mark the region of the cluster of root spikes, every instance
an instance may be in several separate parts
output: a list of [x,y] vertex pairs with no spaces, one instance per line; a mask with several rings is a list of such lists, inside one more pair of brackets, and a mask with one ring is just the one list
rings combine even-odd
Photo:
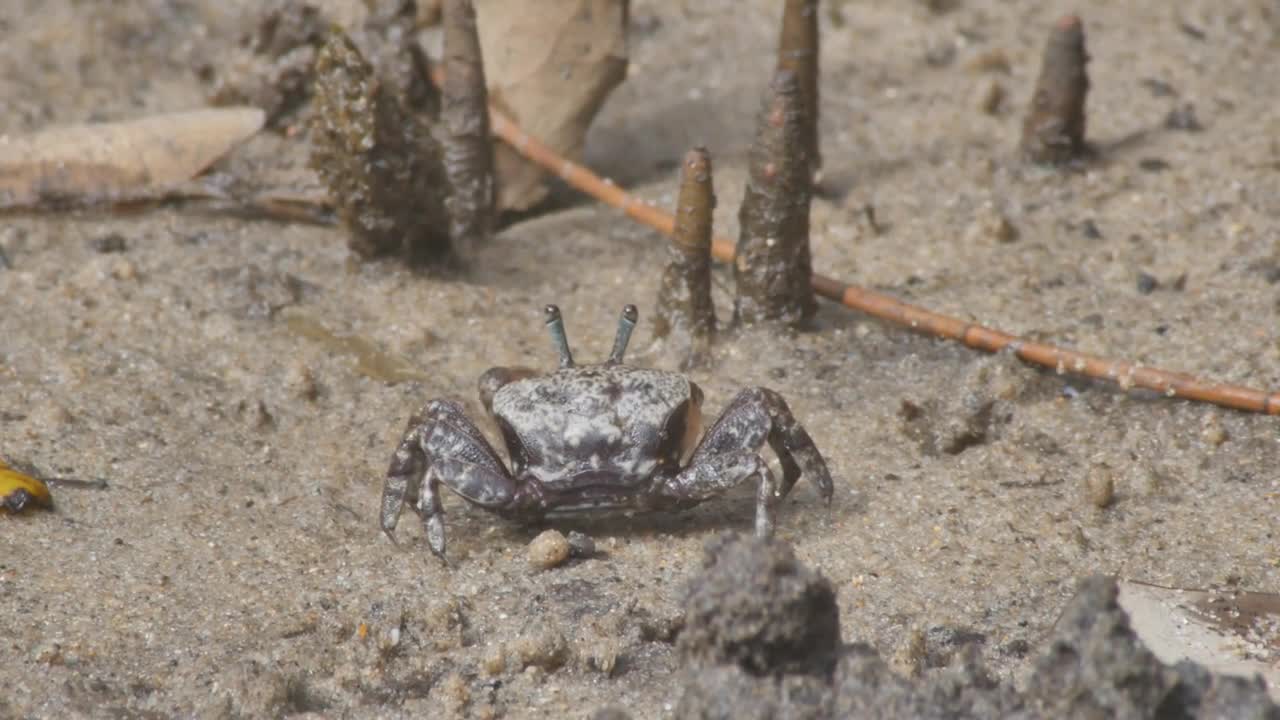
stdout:
[[[488,106],[490,131],[522,155],[575,188],[672,238],[670,257],[659,291],[657,328],[659,335],[678,335],[687,345],[691,360],[705,356],[717,324],[710,296],[710,259],[733,264],[736,284],[733,318],[735,323],[769,322],[795,326],[804,322],[815,311],[815,295],[923,334],[959,341],[969,347],[989,352],[1010,351],[1026,362],[1054,370],[1112,382],[1125,390],[1141,388],[1168,396],[1267,414],[1280,414],[1280,394],[1199,379],[1190,375],[1082,353],[1022,338],[993,328],[940,314],[811,271],[808,218],[813,185],[822,175],[818,138],[818,51],[817,0],[786,0],[780,35],[777,69],[766,94],[750,156],[750,176],[740,213],[740,235],[737,243],[713,234],[710,214],[714,206],[710,156],[702,147],[690,151],[683,161],[681,186],[675,216],[636,198],[555,152],[524,131],[496,107]],[[1057,166],[1077,162],[1089,152],[1085,139],[1085,99],[1089,85],[1083,26],[1078,16],[1059,19],[1050,32],[1037,84],[1023,124],[1020,151],[1027,162]],[[461,64],[451,56],[446,36],[446,69],[433,71],[433,80],[444,88],[447,107],[452,81],[444,78]],[[481,70],[468,70],[467,97],[474,108]]]

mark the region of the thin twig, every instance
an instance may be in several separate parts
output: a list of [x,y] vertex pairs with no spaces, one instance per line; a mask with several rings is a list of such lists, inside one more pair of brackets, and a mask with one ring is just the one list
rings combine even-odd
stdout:
[[[1143,388],[1172,397],[1211,403],[1225,407],[1267,414],[1280,414],[1280,392],[1269,392],[1236,385],[1203,380],[1187,374],[1158,369],[1123,360],[1108,359],[1025,339],[999,330],[941,314],[894,299],[889,296],[814,273],[812,281],[816,293],[845,306],[924,334],[955,340],[969,347],[994,353],[1010,348],[1022,360],[1061,372],[1114,382],[1122,389]],[[668,236],[674,234],[674,216],[633,196],[581,166],[565,158],[525,132],[497,108],[489,106],[493,133],[521,154],[577,189],[621,211],[626,215]],[[712,255],[719,261],[732,263],[735,250],[734,242],[720,236],[712,240]]]

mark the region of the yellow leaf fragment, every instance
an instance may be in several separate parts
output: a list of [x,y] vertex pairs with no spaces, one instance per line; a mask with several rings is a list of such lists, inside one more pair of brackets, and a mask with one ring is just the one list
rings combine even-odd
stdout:
[[226,153],[261,129],[265,113],[253,107],[232,107],[163,114],[130,121],[57,127],[19,136],[0,135],[0,209],[29,207],[53,200],[86,204],[176,186],[193,178]]
[[31,505],[46,507],[52,507],[52,499],[46,484],[40,480],[14,470],[0,459],[0,511],[19,512]]

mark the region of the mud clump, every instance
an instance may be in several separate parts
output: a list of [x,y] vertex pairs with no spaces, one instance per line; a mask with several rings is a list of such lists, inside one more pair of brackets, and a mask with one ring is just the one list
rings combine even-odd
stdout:
[[685,626],[676,644],[688,667],[735,666],[754,676],[793,674],[829,676],[835,665],[840,640],[838,607],[830,581],[801,565],[788,545],[752,538],[730,537],[711,542],[704,558],[705,572],[693,581],[686,603]]
[[430,121],[412,108],[416,98],[411,83],[397,89],[394,82],[384,81],[345,34],[335,29],[319,52],[316,63],[315,112],[311,166],[318,171],[338,205],[340,216],[350,232],[350,248],[364,258],[395,253],[418,265],[441,260],[451,256],[448,215],[443,201],[446,182],[439,143],[434,139]]
[[998,684],[986,671],[974,654],[964,654],[949,667],[919,680],[910,680],[899,675],[868,645],[853,645],[842,657],[832,692],[831,713],[825,717],[974,719],[1009,718],[1031,718],[1037,716],[1022,714],[1023,704],[1012,689]]
[[690,720],[734,719],[739,720],[772,720],[776,718],[787,718],[791,720],[816,720],[833,717],[832,698],[826,682],[813,676],[801,675],[784,676],[780,678],[761,678],[753,676],[737,666],[719,666],[704,671],[692,677],[686,686],[677,706],[675,717]]
[[1260,678],[1249,679],[1213,674],[1198,664],[1185,660],[1171,667],[1160,662],[1131,629],[1127,613],[1119,606],[1117,585],[1112,577],[1094,576],[1085,580],[1058,620],[1056,635],[1045,654],[1039,658],[1028,684],[1029,704],[1037,717],[1178,718],[1253,718],[1280,719],[1280,707],[1271,701]]
[[1115,579],[1101,576],[1087,578],[1064,610],[1047,650],[1038,660],[1024,692],[999,682],[983,668],[978,647],[970,644],[955,654],[949,667],[927,672],[919,679],[900,676],[873,648],[864,644],[840,645],[837,610],[829,582],[799,565],[789,547],[764,541],[729,539],[709,547],[705,573],[693,583],[686,609],[686,625],[677,642],[685,663],[685,683],[674,717],[703,719],[832,718],[1002,718],[1024,720],[1044,718],[1194,719],[1223,718],[1280,719],[1280,707],[1272,702],[1262,680],[1216,675],[1188,660],[1173,666],[1162,664],[1130,628],[1127,613],[1118,605]]
[[511,645],[518,668],[538,667],[547,672],[553,672],[566,664],[570,658],[570,648],[564,634],[555,628],[543,628],[518,637]]

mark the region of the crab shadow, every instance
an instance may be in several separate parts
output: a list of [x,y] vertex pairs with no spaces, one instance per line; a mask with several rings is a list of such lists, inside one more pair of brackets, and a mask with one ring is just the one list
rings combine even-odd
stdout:
[[[611,512],[598,515],[555,518],[525,523],[506,522],[480,509],[456,503],[449,509],[451,541],[459,546],[466,544],[471,552],[479,550],[489,543],[527,544],[542,531],[552,529],[565,533],[579,531],[597,542],[596,558],[607,558],[611,549],[599,545],[605,538],[616,538],[630,542],[647,542],[666,537],[684,539],[716,534],[727,531],[748,534],[753,531],[755,519],[755,488],[747,483],[688,510],[671,512]],[[829,534],[829,527],[835,518],[862,514],[868,511],[863,494],[838,493],[831,506],[824,505],[802,477],[797,486],[781,504],[775,516],[779,535],[791,537]]]

